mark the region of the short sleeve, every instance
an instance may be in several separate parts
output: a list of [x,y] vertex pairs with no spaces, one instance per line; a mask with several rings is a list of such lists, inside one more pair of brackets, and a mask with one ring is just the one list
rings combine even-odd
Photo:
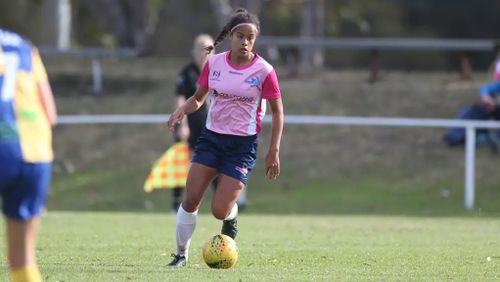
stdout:
[[272,100],[279,99],[281,96],[278,80],[275,70],[273,69],[267,76],[263,83],[262,90],[262,98],[264,99],[268,99]]
[[41,58],[37,49],[33,47],[32,54],[33,72],[35,79],[37,83],[44,83],[48,82],[48,77],[44,66]]
[[209,70],[209,65],[208,61],[207,61],[204,66],[202,71],[198,80],[198,85],[207,89],[209,88],[208,82]]

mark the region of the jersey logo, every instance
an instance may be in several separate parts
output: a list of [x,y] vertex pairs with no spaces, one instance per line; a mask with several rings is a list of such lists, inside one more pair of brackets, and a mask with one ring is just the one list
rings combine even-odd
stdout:
[[250,84],[252,86],[250,87],[255,87],[259,85],[260,83],[260,79],[258,77],[254,77],[250,79],[245,81],[245,82]]
[[238,75],[243,75],[243,73],[234,71],[233,70],[229,70],[230,75],[231,74]]
[[212,81],[220,81],[219,76],[220,78],[221,72],[220,70],[215,70],[213,71],[212,72],[210,79]]

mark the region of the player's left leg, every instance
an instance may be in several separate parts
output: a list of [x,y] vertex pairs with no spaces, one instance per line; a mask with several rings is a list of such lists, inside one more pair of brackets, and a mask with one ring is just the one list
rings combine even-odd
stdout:
[[237,224],[238,206],[236,202],[241,192],[244,188],[245,184],[238,179],[220,173],[219,178],[219,183],[212,200],[212,212],[215,217],[223,221],[221,233],[235,239],[237,234]]
[[42,281],[41,276],[36,263],[36,257],[35,253],[36,239],[39,227],[39,219],[36,218],[24,221],[7,218],[6,219],[7,244],[8,260],[12,275],[12,280],[15,282],[35,282]]

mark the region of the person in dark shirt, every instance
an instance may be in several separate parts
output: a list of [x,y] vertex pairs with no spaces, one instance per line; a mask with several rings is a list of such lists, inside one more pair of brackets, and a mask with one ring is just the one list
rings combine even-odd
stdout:
[[[176,108],[185,103],[186,100],[193,96],[197,88],[197,82],[203,67],[208,58],[213,53],[207,51],[207,47],[212,46],[214,42],[212,37],[207,34],[200,34],[194,40],[192,52],[192,61],[184,67],[176,79]],[[200,109],[182,120],[174,132],[174,138],[176,142],[187,140],[191,156],[194,151],[198,139],[205,125],[208,112],[206,103],[200,107]],[[176,213],[182,201],[182,196],[184,187],[177,187],[171,190],[173,194],[172,201],[172,212]]]
[[[194,94],[197,88],[197,82],[204,64],[208,58],[213,53],[208,53],[206,48],[214,43],[211,36],[206,34],[200,34],[195,38],[193,46],[192,55],[193,61],[183,68],[176,80],[176,85],[177,107],[181,106],[189,98]],[[206,104],[203,104],[199,110],[190,115],[181,122],[180,127],[180,132],[187,132],[189,148],[193,151],[199,136],[205,126],[206,118],[208,113]]]

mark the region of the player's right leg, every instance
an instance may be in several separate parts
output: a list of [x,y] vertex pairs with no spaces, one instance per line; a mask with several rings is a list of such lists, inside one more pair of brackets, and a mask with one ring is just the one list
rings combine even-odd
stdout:
[[[51,163],[19,163],[19,168],[14,177],[7,181],[0,176],[0,190],[3,202],[2,209],[6,219],[7,248],[9,265],[11,272],[13,282],[22,281],[41,281],[41,277],[36,262],[35,245],[39,222],[39,218],[44,206],[50,181],[51,167]],[[10,163],[10,168],[15,167],[17,164]]]
[[190,242],[196,225],[196,220],[199,207],[204,193],[211,181],[217,174],[217,169],[198,163],[192,163],[190,168],[186,185],[186,195],[178,211],[176,221],[176,231],[177,253],[173,255],[173,260],[168,265],[172,267],[181,267],[186,265],[188,259]]

